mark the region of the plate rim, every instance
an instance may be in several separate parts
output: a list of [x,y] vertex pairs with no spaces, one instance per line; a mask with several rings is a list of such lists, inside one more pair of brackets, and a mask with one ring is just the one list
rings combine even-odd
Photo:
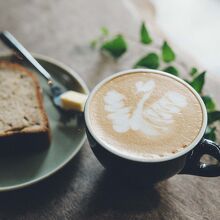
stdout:
[[[0,187],[0,192],[3,192],[16,190],[24,188],[30,186],[43,180],[51,176],[62,169],[65,165],[69,163],[79,151],[82,147],[86,140],[86,135],[85,130],[82,139],[73,153],[69,155],[69,157],[65,160],[58,166],[54,169],[42,176],[32,180],[23,183],[10,186]],[[49,57],[48,56],[36,53],[31,53],[36,59],[40,59],[57,66],[69,73],[82,87],[85,93],[85,94],[89,94],[89,90],[85,82],[84,81],[77,72],[75,72],[72,68],[65,64],[53,58]],[[0,53],[0,58],[1,58],[14,55],[10,52],[3,52],[5,53]]]

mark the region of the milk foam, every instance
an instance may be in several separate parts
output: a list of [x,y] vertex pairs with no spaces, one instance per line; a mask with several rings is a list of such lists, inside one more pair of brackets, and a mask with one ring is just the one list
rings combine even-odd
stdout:
[[108,91],[104,97],[105,107],[106,112],[111,112],[107,116],[108,119],[111,120],[113,129],[117,132],[124,133],[131,129],[135,131],[139,130],[147,136],[157,136],[169,131],[169,124],[174,123],[173,115],[181,112],[181,109],[187,106],[186,97],[174,91],[169,91],[165,93],[163,97],[153,103],[151,106],[147,107],[144,106],[147,101],[155,90],[155,84],[156,84],[154,80],[150,80],[145,83],[141,81],[135,83],[137,93],[143,93],[142,97],[137,101],[135,110],[132,112],[130,111],[131,107],[126,107],[124,101],[127,98],[128,94],[122,94],[114,90]]
[[99,139],[107,145],[125,155],[131,155],[142,158],[156,158],[166,156],[180,151],[191,144],[200,132],[203,121],[203,112],[199,101],[190,89],[180,82],[168,76],[152,73],[145,73],[136,73],[126,74],[112,79],[100,87],[93,96],[89,105],[89,118],[92,128],[98,139]]

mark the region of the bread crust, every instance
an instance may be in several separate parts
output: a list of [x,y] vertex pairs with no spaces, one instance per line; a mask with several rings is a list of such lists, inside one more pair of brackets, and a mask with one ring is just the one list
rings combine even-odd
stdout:
[[[7,147],[9,147],[8,145],[16,145],[23,146],[27,144],[35,145],[35,143],[39,145],[49,146],[50,141],[51,137],[48,118],[44,109],[42,93],[41,95],[41,89],[38,80],[34,74],[24,67],[19,64],[6,61],[0,61],[0,69],[8,69],[15,70],[21,72],[32,79],[34,86],[36,96],[39,107],[43,120],[44,125],[41,128],[37,129],[35,128],[32,132],[30,128],[27,132],[27,130],[14,131],[6,132],[0,132],[0,147],[3,146],[7,145]],[[32,140],[30,138],[31,136]],[[31,146],[29,147],[32,148]]]

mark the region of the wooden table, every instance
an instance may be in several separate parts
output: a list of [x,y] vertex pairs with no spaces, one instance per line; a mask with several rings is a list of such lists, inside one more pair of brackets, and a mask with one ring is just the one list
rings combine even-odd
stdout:
[[[38,219],[98,219],[102,220],[107,219],[184,219],[219,219],[220,213],[220,178],[206,178],[183,175],[176,176],[157,185],[152,189],[139,190],[130,188],[111,177],[99,163],[94,156],[86,142],[77,156],[61,171],[49,178],[31,187],[17,191],[0,193],[0,219]],[[78,0],[71,1],[65,0],[46,0],[22,0],[18,1],[8,0],[0,2],[0,29],[6,29],[12,32],[30,51],[50,56],[70,66],[78,72],[86,82],[90,89],[101,80],[114,72],[131,67],[138,57],[146,53],[146,49],[138,44],[138,35],[140,18],[131,13],[129,4],[125,5],[123,1],[92,0],[94,1]],[[116,62],[103,56],[98,51],[90,49],[89,42],[98,35],[100,26],[107,26],[113,34],[119,32],[123,33],[129,38],[129,52]],[[160,43],[160,36],[156,39]],[[182,68],[187,68],[185,63]],[[149,10],[147,15],[151,16]],[[179,60],[183,58],[180,55]],[[216,82],[213,82],[217,86]]]

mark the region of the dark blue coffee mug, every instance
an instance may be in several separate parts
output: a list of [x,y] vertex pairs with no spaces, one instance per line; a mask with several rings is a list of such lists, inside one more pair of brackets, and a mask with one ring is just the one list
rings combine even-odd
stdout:
[[[99,161],[106,168],[119,176],[124,177],[137,184],[152,184],[163,180],[173,176],[176,174],[186,174],[210,177],[220,176],[220,165],[207,164],[200,161],[203,155],[207,154],[215,158],[220,162],[220,147],[215,143],[204,138],[204,135],[207,124],[207,113],[205,105],[197,92],[192,87],[182,80],[170,74],[161,71],[146,69],[134,69],[136,70],[131,70],[120,72],[109,77],[98,84],[90,94],[87,100],[84,111],[87,136],[92,150]],[[89,106],[92,98],[102,85],[117,76],[135,72],[145,72],[156,73],[166,75],[179,81],[189,88],[199,100],[203,111],[203,122],[201,130],[193,142],[188,146],[182,150],[172,155],[154,159],[150,158],[146,158],[146,160],[140,160],[121,154],[105,144],[95,133],[91,125],[89,118]]]

